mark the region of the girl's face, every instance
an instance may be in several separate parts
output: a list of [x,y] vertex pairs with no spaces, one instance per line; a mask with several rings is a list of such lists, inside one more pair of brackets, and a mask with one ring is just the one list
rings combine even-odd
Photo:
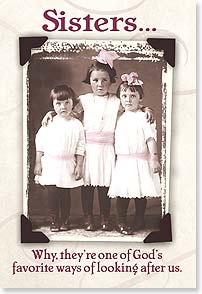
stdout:
[[93,70],[90,77],[90,82],[92,90],[94,94],[99,96],[103,96],[107,94],[110,86],[111,85],[110,78],[108,72],[99,70]]
[[137,111],[139,109],[139,105],[140,101],[141,101],[139,92],[138,91],[132,92],[128,87],[126,90],[122,90],[120,91],[120,95],[121,103],[125,110],[126,111]]
[[66,118],[68,118],[72,110],[73,106],[73,101],[70,97],[69,99],[63,100],[62,101],[57,99],[54,99],[53,102],[53,106],[56,113],[58,115],[61,117]]

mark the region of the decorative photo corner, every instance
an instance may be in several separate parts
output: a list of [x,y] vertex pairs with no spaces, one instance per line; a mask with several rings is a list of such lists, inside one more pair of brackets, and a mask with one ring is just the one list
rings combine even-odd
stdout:
[[[23,215],[21,215],[21,243],[46,243],[50,241],[99,241],[122,242],[141,242],[148,243],[172,241],[171,215],[169,209],[169,184],[170,162],[171,122],[173,68],[175,64],[175,39],[147,39],[147,41],[122,41],[50,40],[46,37],[24,37],[19,39],[20,53],[20,64],[23,68],[23,127],[24,153]],[[151,108],[155,116],[157,135],[157,151],[160,164],[160,170],[159,174],[161,191],[161,197],[156,198],[148,197],[145,212],[145,228],[125,236],[116,231],[116,199],[111,197],[111,209],[110,218],[111,230],[107,231],[100,230],[98,196],[95,188],[94,200],[95,230],[89,232],[83,229],[84,219],[81,202],[80,191],[81,187],[75,187],[70,191],[71,197],[70,226],[68,231],[51,232],[49,227],[50,219],[50,213],[48,205],[48,193],[46,185],[36,184],[34,178],[34,169],[36,153],[35,138],[38,131],[41,126],[41,122],[48,111],[52,109],[49,99],[50,90],[59,85],[67,84],[74,90],[77,97],[90,92],[90,85],[83,83],[86,73],[86,69],[92,64],[92,56],[97,56],[101,50],[113,51],[120,57],[113,62],[116,69],[116,82],[111,85],[110,92],[116,93],[118,86],[121,82],[121,75],[125,73],[138,72],[138,78],[144,81],[144,96],[142,102],[143,106]],[[134,199],[130,199],[128,210],[128,227],[133,226],[135,206]]]

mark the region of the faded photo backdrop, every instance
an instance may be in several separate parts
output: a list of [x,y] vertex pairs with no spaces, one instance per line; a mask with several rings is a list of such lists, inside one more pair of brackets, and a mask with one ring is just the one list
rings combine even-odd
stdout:
[[[40,127],[42,119],[48,111],[53,109],[49,99],[50,90],[57,85],[63,84],[67,84],[73,88],[77,96],[87,93],[92,91],[90,85],[83,83],[88,68],[92,63],[92,56],[96,56],[100,49],[115,50],[121,58],[114,61],[114,66],[117,73],[116,83],[111,85],[110,92],[116,93],[117,88],[121,81],[120,76],[125,73],[137,72],[140,78],[143,82],[144,95],[142,104],[153,109],[157,125],[158,143],[158,149],[159,159],[161,159],[162,153],[162,107],[166,108],[162,103],[163,89],[162,74],[163,68],[166,72],[166,61],[164,60],[162,52],[157,52],[145,42],[127,42],[97,42],[93,41],[89,42],[82,41],[78,42],[69,41],[53,41],[49,40],[42,48],[42,50],[33,50],[29,64],[25,73],[27,82],[28,116],[27,124],[28,132],[28,161],[29,165],[28,176],[28,208],[27,213],[35,226],[40,223],[45,224],[48,220],[47,192],[44,187],[35,184],[33,174],[35,159],[35,137],[36,133]],[[162,211],[162,204],[160,199],[149,199],[147,206],[146,215],[155,216],[155,223],[158,224],[160,220]],[[72,200],[71,216],[82,216],[81,202],[80,197],[80,188],[75,188],[71,190]],[[96,215],[99,215],[97,194],[94,201],[94,210]],[[113,198],[111,212],[112,216],[116,214],[115,200]],[[129,212],[134,209],[134,202],[130,200]]]

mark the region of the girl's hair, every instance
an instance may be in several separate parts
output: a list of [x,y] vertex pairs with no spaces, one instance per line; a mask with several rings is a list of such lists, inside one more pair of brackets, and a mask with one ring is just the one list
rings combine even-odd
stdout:
[[113,66],[113,68],[111,68],[108,64],[104,64],[97,61],[96,61],[88,68],[85,79],[82,82],[89,84],[90,84],[90,78],[91,74],[94,70],[99,71],[105,71],[109,74],[110,80],[111,83],[115,83],[116,82],[115,77],[116,79],[116,71]]
[[125,82],[125,81],[121,83],[118,88],[116,93],[117,97],[121,98],[120,97],[120,92],[123,91],[127,91],[125,90],[130,89],[131,92],[135,92],[137,91],[139,93],[140,97],[140,99],[142,99],[144,95],[143,89],[142,86],[138,85],[128,85],[128,82]]
[[74,107],[77,103],[76,97],[74,92],[72,88],[65,84],[63,85],[59,85],[52,89],[50,93],[50,99],[52,103],[54,99],[56,99],[60,101],[68,100],[69,98],[73,100],[73,105]]

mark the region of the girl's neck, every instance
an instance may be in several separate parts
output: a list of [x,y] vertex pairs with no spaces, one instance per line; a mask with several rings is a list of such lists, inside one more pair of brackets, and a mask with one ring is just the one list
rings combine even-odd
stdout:
[[60,119],[65,121],[69,121],[72,117],[71,114],[69,114],[66,116],[64,116],[64,117],[57,114],[56,116]]
[[129,112],[134,113],[141,112],[140,108],[139,108],[135,110],[125,110],[125,112]]
[[97,95],[93,93],[93,96],[101,97],[105,97],[108,98],[109,96],[109,92],[104,95]]

